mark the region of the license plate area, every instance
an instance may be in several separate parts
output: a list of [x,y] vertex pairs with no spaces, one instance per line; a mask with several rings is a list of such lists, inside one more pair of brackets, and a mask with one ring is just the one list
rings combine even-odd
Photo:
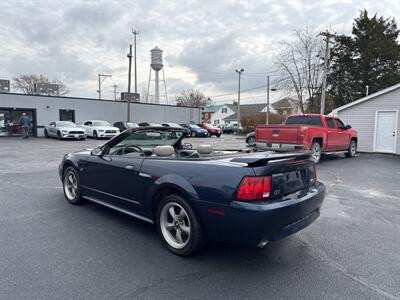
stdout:
[[303,168],[301,169],[285,173],[277,174],[272,175],[272,193],[273,197],[278,197],[287,195],[298,191],[308,187],[307,173],[306,169]]

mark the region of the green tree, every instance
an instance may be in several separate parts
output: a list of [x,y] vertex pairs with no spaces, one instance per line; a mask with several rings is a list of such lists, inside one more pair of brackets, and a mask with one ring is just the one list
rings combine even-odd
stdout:
[[351,36],[342,35],[336,36],[334,45],[331,52],[331,71],[328,77],[329,87],[329,93],[332,97],[334,107],[356,100],[366,95],[366,86],[368,86],[370,94],[378,91],[400,82],[400,46],[398,42],[399,32],[395,19],[391,18],[385,19],[376,15],[369,17],[367,10],[362,10],[354,22]]

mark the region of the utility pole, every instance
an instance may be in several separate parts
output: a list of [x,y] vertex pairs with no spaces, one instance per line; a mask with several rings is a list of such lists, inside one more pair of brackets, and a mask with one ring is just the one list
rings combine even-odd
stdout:
[[129,61],[128,76],[128,91],[127,108],[127,122],[130,122],[130,111],[131,93],[131,73],[132,55],[132,44],[130,44],[130,50],[127,56]]
[[244,72],[244,69],[239,69],[241,70],[235,70],[236,73],[238,73],[238,98],[237,117],[238,131],[236,132],[239,132],[240,128],[240,94],[241,88],[240,90],[241,84],[241,73]]
[[132,29],[132,33],[134,36],[134,68],[135,84],[135,94],[137,94],[137,63],[136,46],[136,37],[139,33],[140,32]]
[[270,87],[270,77],[268,74],[267,79],[267,108],[266,121],[266,125],[269,125],[269,115],[270,111],[269,107],[270,103],[269,97]]
[[101,85],[104,80],[108,77],[112,77],[111,75],[107,74],[98,74],[98,91],[97,91],[99,96],[99,100],[101,100]]
[[114,101],[118,100],[117,99],[117,87],[119,87],[115,84],[112,86],[114,90]]
[[331,34],[327,29],[325,32],[321,32],[319,35],[323,36],[325,39],[325,49],[324,62],[324,66],[323,81],[322,86],[321,101],[320,114],[324,114],[325,108],[326,89],[327,79],[328,68],[329,54],[329,48],[330,38],[334,37],[334,34]]

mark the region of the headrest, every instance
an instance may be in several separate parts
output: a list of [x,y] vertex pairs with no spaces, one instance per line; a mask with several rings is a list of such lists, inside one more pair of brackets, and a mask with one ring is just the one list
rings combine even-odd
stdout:
[[169,145],[164,145],[160,146],[156,146],[154,149],[154,154],[157,156],[166,157],[168,156],[172,156],[175,152],[174,147],[173,147]]
[[210,154],[213,152],[213,148],[212,145],[206,144],[202,144],[204,145],[198,145],[197,148],[197,152],[200,154]]

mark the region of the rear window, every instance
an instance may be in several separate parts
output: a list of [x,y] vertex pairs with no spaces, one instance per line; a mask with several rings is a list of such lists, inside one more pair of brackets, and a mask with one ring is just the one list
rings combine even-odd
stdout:
[[322,127],[322,125],[321,118],[318,116],[293,116],[288,118],[286,122],[287,125],[309,125]]

